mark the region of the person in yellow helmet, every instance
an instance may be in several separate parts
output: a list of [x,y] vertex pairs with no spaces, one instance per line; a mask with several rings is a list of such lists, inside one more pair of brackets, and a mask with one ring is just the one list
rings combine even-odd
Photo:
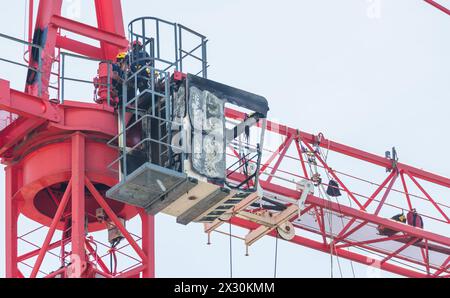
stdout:
[[125,52],[120,52],[116,57],[116,63],[113,64],[113,72],[117,72],[120,77],[124,78],[124,74],[126,71],[126,63],[125,59],[127,55],[127,53]]
[[116,59],[117,57],[117,61],[124,60],[127,55],[127,53],[125,52],[121,52],[117,55]]
[[116,61],[117,62],[112,65],[113,76],[112,74],[112,88],[113,86],[112,94],[117,96],[119,100],[118,104],[120,105],[121,104],[122,94],[122,89],[123,91],[122,85],[125,78],[125,75],[127,71],[127,63],[126,59],[127,55],[127,52],[120,52],[116,57]]

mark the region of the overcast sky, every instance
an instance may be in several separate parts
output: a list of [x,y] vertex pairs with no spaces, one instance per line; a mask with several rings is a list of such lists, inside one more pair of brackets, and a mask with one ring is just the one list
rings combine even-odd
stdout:
[[[399,151],[401,161],[449,177],[450,155],[446,154],[450,141],[447,137],[449,128],[450,60],[450,17],[419,0],[314,0],[282,0],[278,1],[258,0],[216,0],[170,0],[164,1],[142,0],[122,0],[125,22],[141,16],[154,16],[183,24],[209,37],[208,57],[210,65],[209,78],[262,95],[269,99],[271,118],[311,133],[323,132],[330,139],[378,154],[395,145]],[[172,217],[157,216],[156,264],[157,277],[227,277],[229,273],[228,238],[220,235],[213,236],[213,246],[207,246],[201,225],[177,226]],[[279,242],[278,277],[330,277],[330,256],[302,247]],[[233,242],[234,277],[273,277],[275,239],[269,238],[260,241],[252,247],[250,257],[244,257],[245,246],[237,240]],[[20,0],[3,7],[0,20],[0,32],[17,37],[23,37],[24,0]],[[69,1],[64,7],[64,13],[78,20],[95,24],[92,1]],[[22,73],[0,70],[0,78],[10,80],[20,89],[25,79]],[[4,275],[3,224],[0,234],[0,276]],[[374,276],[370,269],[354,264],[357,277]],[[340,260],[344,277],[352,277],[350,262]],[[4,205],[4,173],[0,170],[0,205]],[[2,49],[2,55],[22,55],[18,47]],[[4,214],[0,211],[0,220],[4,223]],[[393,276],[384,272],[375,275]],[[340,276],[336,267],[334,276]]]

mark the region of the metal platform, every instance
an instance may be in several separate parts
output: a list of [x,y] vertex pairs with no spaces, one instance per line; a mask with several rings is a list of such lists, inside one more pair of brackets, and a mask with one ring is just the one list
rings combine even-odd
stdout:
[[131,174],[127,176],[125,180],[108,190],[106,194],[109,198],[128,204],[146,209],[147,212],[153,215],[161,211],[178,198],[183,193],[187,192],[197,184],[196,179],[189,179],[186,174],[167,169],[150,163],[146,163]]
[[161,167],[151,163],[146,163],[131,174],[122,182],[107,191],[107,197],[124,203],[145,209],[148,214],[155,215],[161,212],[176,217],[178,223],[186,225],[192,222],[212,222],[221,216],[250,194],[248,193],[238,193],[214,184],[192,178],[183,173]]

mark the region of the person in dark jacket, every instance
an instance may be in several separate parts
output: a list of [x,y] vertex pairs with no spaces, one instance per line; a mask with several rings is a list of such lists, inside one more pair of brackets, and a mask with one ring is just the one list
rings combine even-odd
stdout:
[[151,56],[146,52],[141,42],[139,41],[133,41],[131,52],[127,58],[130,64],[130,76],[131,76],[139,72],[137,76],[137,86],[139,91],[142,92],[149,87],[150,72],[149,69],[142,70],[143,67],[147,68],[148,66],[152,66]]

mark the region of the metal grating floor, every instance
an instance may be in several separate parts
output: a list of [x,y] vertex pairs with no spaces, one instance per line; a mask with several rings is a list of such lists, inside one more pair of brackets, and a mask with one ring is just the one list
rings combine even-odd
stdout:
[[126,180],[113,187],[106,193],[107,197],[121,202],[146,209],[150,213],[155,214],[162,210],[161,208],[149,208],[153,206],[157,207],[162,204],[157,202],[167,200],[167,194],[173,193],[173,192],[177,187],[182,186],[183,191],[189,190],[189,188],[194,186],[196,182],[186,176],[186,174],[181,173],[158,166],[147,162],[127,177]]

